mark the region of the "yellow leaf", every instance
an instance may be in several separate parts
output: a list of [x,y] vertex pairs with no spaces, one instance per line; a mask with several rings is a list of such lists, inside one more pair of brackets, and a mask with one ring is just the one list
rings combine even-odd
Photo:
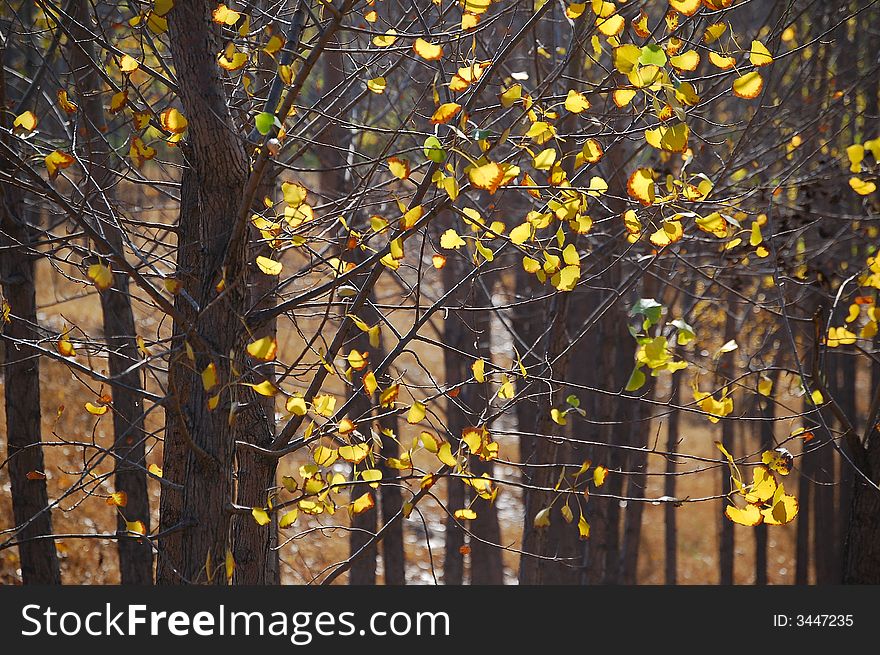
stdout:
[[596,487],[601,487],[605,483],[608,473],[608,469],[605,467],[600,465],[595,468],[593,474],[593,482]]
[[319,394],[314,397],[313,402],[313,411],[319,415],[329,417],[334,413],[337,400],[335,396],[328,394]]
[[590,103],[584,94],[573,90],[569,90],[564,105],[566,110],[574,114],[579,114],[581,113],[590,107]]
[[723,70],[727,70],[734,67],[736,64],[736,59],[731,56],[727,56],[711,51],[708,56],[710,62],[717,67]]
[[449,86],[450,90],[454,92],[460,92],[466,89],[472,84],[481,78],[485,69],[489,66],[491,62],[486,62],[476,63],[476,62],[470,66],[459,68],[451,80]]
[[441,235],[440,244],[443,249],[456,249],[467,244],[455,231],[456,230],[450,228]]
[[726,238],[728,231],[728,223],[719,212],[713,212],[705,217],[699,217],[694,221],[698,228],[719,238]]
[[128,89],[125,89],[116,93],[111,97],[111,101],[108,110],[114,114],[120,112],[126,105],[128,97]]
[[426,431],[422,431],[419,436],[419,440],[425,449],[432,453],[437,454],[441,444],[440,440],[434,435]]
[[75,114],[78,110],[78,106],[69,99],[67,91],[63,89],[57,90],[58,103],[62,110],[69,114]]
[[339,456],[346,461],[353,464],[357,464],[364,460],[367,457],[371,450],[370,444],[366,443],[359,443],[357,444],[340,446],[338,450]]
[[545,121],[534,121],[524,136],[530,137],[537,144],[542,145],[551,139],[556,136],[556,129],[549,123]]
[[596,18],[596,24],[600,32],[606,36],[616,36],[621,33],[625,26],[625,19],[619,14],[615,14],[607,18]]
[[547,148],[536,155],[533,159],[533,167],[537,170],[549,170],[556,160],[557,154],[556,150],[553,148]]
[[750,504],[742,509],[732,505],[728,505],[725,509],[725,516],[733,522],[744,526],[753,527],[758,525],[762,522],[764,518],[760,509],[754,505]]
[[700,60],[700,54],[695,50],[690,50],[669,58],[669,63],[675,68],[680,71],[694,71],[698,67]]
[[766,396],[770,396],[771,394],[773,383],[771,379],[766,377],[762,375],[759,379],[758,386],[758,392],[762,395]]
[[277,353],[277,339],[267,336],[259,339],[247,345],[246,349],[249,354],[256,359],[266,362],[273,360]]
[[587,139],[581,150],[580,155],[585,162],[594,164],[599,162],[603,155],[603,150],[600,143],[593,139]]
[[234,572],[236,565],[231,549],[227,548],[225,558],[225,571],[226,575],[227,583],[230,583],[233,577]]
[[457,103],[452,102],[442,104],[436,109],[430,119],[430,124],[446,124],[459,113],[462,107]]
[[415,402],[411,407],[407,415],[407,422],[411,424],[416,424],[422,421],[426,415],[426,408],[424,404],[420,402]]
[[57,176],[58,170],[66,168],[73,164],[75,161],[74,157],[67,153],[57,150],[55,150],[44,158],[44,162],[46,166],[50,179],[54,179]]
[[550,509],[552,508],[546,507],[548,508],[541,509],[536,515],[533,521],[533,526],[537,529],[549,527],[551,523],[550,518]]
[[382,407],[392,407],[398,396],[399,392],[399,384],[394,384],[380,393],[379,400]]
[[824,398],[820,390],[818,388],[812,392],[811,397],[812,402],[817,406],[821,405],[825,402]]
[[37,118],[33,112],[29,111],[25,111],[16,117],[13,123],[13,127],[19,127],[25,131],[30,132],[34,131],[38,123]]
[[127,504],[127,495],[125,491],[118,491],[111,493],[105,502],[108,505],[120,507],[125,507]]
[[749,55],[749,59],[752,64],[758,67],[768,65],[773,61],[773,57],[763,43],[757,40],[753,40],[751,44],[751,49]]
[[[401,219],[401,229],[411,229],[423,215],[423,205],[417,205],[404,213]],[[392,251],[392,257],[396,254]],[[393,251],[394,243],[392,243],[392,249]],[[401,257],[395,257],[395,259],[399,259]]]
[[139,67],[139,62],[128,54],[124,54],[119,62],[119,66],[120,70],[124,73],[131,73]]
[[352,515],[357,515],[371,510],[375,507],[375,503],[371,493],[367,492],[353,501],[349,507],[349,513]]
[[110,408],[106,405],[96,405],[90,402],[86,402],[85,405],[86,410],[91,414],[99,416],[106,414]]
[[773,497],[771,507],[763,510],[762,511],[764,522],[769,525],[783,525],[788,523],[794,519],[799,511],[799,507],[797,499],[792,495],[786,495],[781,483]]
[[456,510],[454,513],[455,518],[461,520],[473,520],[477,518],[476,512],[471,509],[468,508]]
[[383,94],[387,86],[387,82],[385,78],[380,76],[372,79],[368,80],[366,84],[369,91],[376,94]]
[[242,68],[247,64],[249,58],[247,52],[238,51],[231,41],[228,47],[218,55],[218,63],[220,67],[229,72],[233,72]]
[[146,528],[143,522],[139,520],[134,521],[126,521],[126,530],[131,533],[142,536],[146,536]]
[[253,389],[257,393],[263,396],[270,397],[274,396],[278,391],[277,387],[269,380],[262,381],[264,382],[254,384],[250,383],[245,383],[245,385]]
[[212,362],[202,371],[201,376],[204,390],[207,392],[217,386],[217,372],[216,365]]
[[725,23],[715,23],[707,27],[704,33],[704,43],[709,44],[717,40],[726,31],[727,27]]
[[270,55],[274,55],[281,50],[285,43],[285,39],[281,36],[276,34],[271,36],[266,45],[263,49],[264,52]]
[[363,382],[364,388],[368,395],[372,396],[375,392],[378,387],[377,381],[375,375],[372,371],[368,371],[363,377]]
[[639,168],[634,171],[628,179],[627,190],[630,196],[644,205],[648,206],[654,203],[655,197],[653,170],[649,168]]
[[564,412],[561,411],[557,408],[551,408],[550,413],[551,420],[558,424],[563,426],[567,424],[567,418]]
[[296,520],[298,516],[298,510],[294,508],[290,511],[285,513],[279,520],[279,528],[283,528],[282,529],[290,527]]
[[447,441],[441,444],[437,453],[437,458],[444,464],[451,467],[457,466],[458,460],[452,455],[451,446]]
[[173,134],[180,134],[186,130],[188,122],[184,116],[176,108],[170,107],[163,111],[160,117],[160,122],[164,130]]
[[776,492],[777,486],[776,480],[772,473],[766,468],[762,466],[755,468],[753,474],[753,482],[748,489],[744,497],[748,503],[762,503],[772,498]]
[[299,416],[304,416],[307,412],[307,406],[304,398],[300,395],[295,395],[287,398],[285,405],[286,410],[290,413]]
[[590,525],[581,513],[578,523],[579,538],[583,540],[588,539],[590,535]]
[[148,470],[151,474],[157,477],[163,477],[163,469],[154,463],[149,465]]
[[763,79],[757,71],[753,71],[741,76],[736,79],[733,84],[733,94],[738,97],[746,99],[752,99],[757,97],[763,89]]
[[555,282],[555,287],[560,291],[573,291],[575,288],[581,276],[581,270],[579,266],[570,265],[562,268],[558,273],[559,277],[558,282]]
[[281,262],[275,261],[263,256],[257,256],[256,261],[257,266],[264,274],[274,276],[280,275],[283,269],[283,266]]
[[636,95],[637,91],[633,89],[616,89],[612,95],[612,99],[617,107],[622,108],[628,105]]
[[864,181],[857,177],[851,177],[849,181],[850,187],[858,194],[863,196],[868,195],[876,191],[876,184],[872,181]]
[[472,365],[472,370],[475,378],[478,383],[482,383],[485,382],[485,361],[482,359],[477,359]]
[[531,238],[533,227],[531,223],[525,222],[512,229],[509,236],[513,244],[519,245]]
[[383,35],[378,35],[372,38],[373,45],[380,47],[389,47],[394,44],[397,39],[397,31],[392,28]]
[[662,125],[655,129],[645,130],[645,137],[647,142],[653,147],[667,151],[674,152],[684,152],[688,145],[689,129],[686,123],[679,123],[670,126]]
[[262,508],[255,507],[251,509],[251,513],[257,524],[261,526],[265,526],[271,522],[271,520],[266,510]]
[[371,487],[375,489],[379,487],[378,482],[384,477],[381,471],[377,469],[368,469],[361,472],[361,478],[365,481],[369,482]]
[[669,0],[670,6],[675,10],[687,16],[690,16],[697,12],[701,5],[701,0]]
[[472,185],[477,188],[487,190],[493,195],[504,179],[504,170],[496,162],[489,162],[481,166],[471,167],[468,171],[468,177]]
[[88,277],[92,280],[97,288],[102,291],[111,287],[113,282],[113,275],[110,268],[102,264],[98,263],[90,266],[87,273]]
[[220,24],[224,24],[228,26],[232,26],[236,24],[240,17],[240,13],[229,8],[224,4],[221,4],[215,8],[212,13],[212,17],[213,21]]
[[657,247],[660,248],[667,246],[680,240],[683,235],[683,228],[679,221],[672,220],[663,222],[660,229],[653,233],[650,237],[650,242]]
[[442,57],[444,52],[442,46],[433,44],[421,38],[417,38],[413,44],[413,51],[422,58],[428,61],[434,61],[438,60]]
[[390,172],[397,178],[403,180],[408,179],[410,172],[410,165],[408,160],[395,157],[390,157],[387,161]]
[[154,158],[157,153],[156,149],[146,144],[141,137],[135,136],[131,139],[129,156],[137,168],[142,167],[145,162]]
[[516,83],[501,93],[498,97],[503,108],[508,108],[518,101],[522,98],[522,84]]

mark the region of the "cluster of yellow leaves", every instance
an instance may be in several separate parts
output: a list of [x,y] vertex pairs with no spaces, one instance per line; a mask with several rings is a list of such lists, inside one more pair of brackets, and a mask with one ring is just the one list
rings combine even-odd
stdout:
[[693,392],[694,398],[701,410],[709,414],[708,418],[710,422],[717,423],[722,418],[732,413],[733,409],[733,400],[729,393],[729,389],[726,387],[722,390],[720,398],[716,399],[712,394],[700,391],[695,385]]
[[724,454],[731,472],[733,491],[745,505],[741,507],[734,503],[725,507],[725,516],[732,522],[751,527],[764,523],[768,525],[784,525],[793,520],[799,511],[796,496],[785,493],[784,484],[776,477],[790,474],[792,463],[792,456],[785,448],[779,448],[762,452],[761,464],[754,467],[751,484],[745,483],[732,456],[720,442],[716,442],[716,446]]
[[[876,181],[870,179],[866,180],[858,175],[866,170],[874,170],[876,175],[877,165],[880,160],[880,137],[866,141],[862,144],[853,144],[846,148],[849,165],[849,172],[856,174],[849,179],[849,186],[859,195],[866,196],[875,192],[877,188]],[[872,153],[874,161],[873,167],[869,167],[865,159],[865,151]]]

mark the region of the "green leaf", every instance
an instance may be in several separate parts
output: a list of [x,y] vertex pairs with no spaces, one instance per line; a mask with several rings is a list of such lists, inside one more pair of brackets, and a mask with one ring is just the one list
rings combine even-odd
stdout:
[[625,388],[625,391],[630,392],[635,391],[642,387],[646,381],[645,373],[638,367],[633,370]]
[[695,332],[693,327],[681,319],[674,319],[670,324],[678,330],[677,340],[678,344],[684,346],[695,338]]
[[639,59],[639,63],[643,65],[647,65],[664,66],[667,62],[667,57],[665,51],[659,46],[655,44],[650,44],[641,48],[641,53]]
[[263,135],[268,134],[274,126],[280,127],[280,123],[277,119],[274,114],[267,112],[262,112],[255,116],[255,128]]
[[650,325],[656,324],[660,319],[663,307],[662,305],[652,298],[642,298],[630,309],[629,316],[635,316],[641,314],[646,317]]
[[442,163],[446,157],[446,151],[442,148],[442,144],[437,137],[432,135],[427,138],[424,143],[423,146],[425,157],[431,161],[437,163]]
[[580,405],[580,401],[578,397],[572,394],[567,397],[566,400],[567,404],[577,409]]

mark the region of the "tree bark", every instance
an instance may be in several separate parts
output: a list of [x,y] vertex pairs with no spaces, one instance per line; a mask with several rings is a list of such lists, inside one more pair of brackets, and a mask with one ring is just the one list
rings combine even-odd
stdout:
[[[166,410],[166,445],[163,467],[172,474],[172,481],[185,485],[182,493],[163,489],[162,513],[163,529],[179,528],[162,539],[158,578],[161,583],[187,582],[225,584],[225,575],[220,575],[229,542],[230,524],[228,505],[233,496],[233,433],[228,420],[233,401],[246,407],[255,402],[255,394],[237,384],[233,370],[245,370],[242,354],[247,336],[241,319],[247,307],[248,294],[243,280],[247,254],[246,237],[231,242],[248,173],[248,160],[231,118],[216,57],[222,47],[210,15],[216,5],[205,0],[177,3],[168,15],[170,42],[190,140],[183,149],[190,171],[184,175],[179,230],[178,281],[199,308],[191,325],[175,325],[174,354],[169,366],[170,403]],[[217,386],[205,390],[201,373],[212,365],[216,370]],[[183,344],[185,339],[193,351],[191,362]],[[218,396],[213,410],[207,402],[211,395]],[[225,287],[220,293],[216,287],[222,280]]]
[[[37,317],[36,292],[36,260],[39,255],[33,242],[31,227],[27,221],[22,192],[13,185],[3,183],[0,188],[0,282],[4,298],[11,312],[8,323],[0,320],[0,340],[4,345],[5,361],[3,365],[8,461],[14,522],[18,529],[16,536],[21,543],[18,548],[23,584],[61,584],[60,567],[53,538],[40,538],[52,534],[52,525],[45,477],[27,478],[30,472],[44,472],[43,453],[41,445],[41,419],[39,367],[40,353],[26,343],[40,338]],[[4,71],[6,49],[0,44],[0,107],[7,107],[6,77]],[[0,156],[0,167],[11,174],[16,164]],[[9,129],[8,112],[3,111],[0,117],[4,131]]]
[[[151,521],[145,461],[146,435],[144,428],[144,402],[141,376],[134,367],[140,359],[137,344],[137,335],[127,275],[114,271],[111,287],[100,292],[104,333],[108,348],[108,362],[112,386],[115,469],[114,474],[114,488],[127,494],[127,505],[117,512],[117,531],[126,532],[126,521],[141,520],[149,534]],[[107,130],[99,77],[95,68],[99,66],[91,39],[92,19],[87,0],[77,0],[75,8],[75,22],[70,30],[76,38],[70,42],[70,59],[80,103],[85,137],[80,143],[80,150],[88,176],[83,191],[91,210],[92,221],[118,255],[124,254],[123,233],[117,222],[115,208],[115,154],[103,135]],[[121,584],[152,584],[152,546],[147,540],[121,536],[118,540],[119,564]]]

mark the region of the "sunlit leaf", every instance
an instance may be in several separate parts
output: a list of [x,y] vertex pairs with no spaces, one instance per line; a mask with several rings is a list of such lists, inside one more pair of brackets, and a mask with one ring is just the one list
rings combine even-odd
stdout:
[[753,527],[758,525],[762,522],[764,518],[760,509],[756,505],[749,504],[744,508],[739,508],[733,505],[728,505],[725,509],[725,516],[730,520],[735,523],[749,527]]
[[251,510],[251,514],[258,525],[263,526],[268,525],[271,521],[270,516],[264,508],[253,507]]
[[442,57],[444,52],[442,46],[431,43],[421,38],[417,38],[413,44],[413,51],[422,58],[428,61],[434,61],[438,60]]
[[763,79],[757,71],[752,71],[741,76],[736,79],[733,84],[733,94],[738,97],[748,99],[756,98],[761,92],[763,88]]

